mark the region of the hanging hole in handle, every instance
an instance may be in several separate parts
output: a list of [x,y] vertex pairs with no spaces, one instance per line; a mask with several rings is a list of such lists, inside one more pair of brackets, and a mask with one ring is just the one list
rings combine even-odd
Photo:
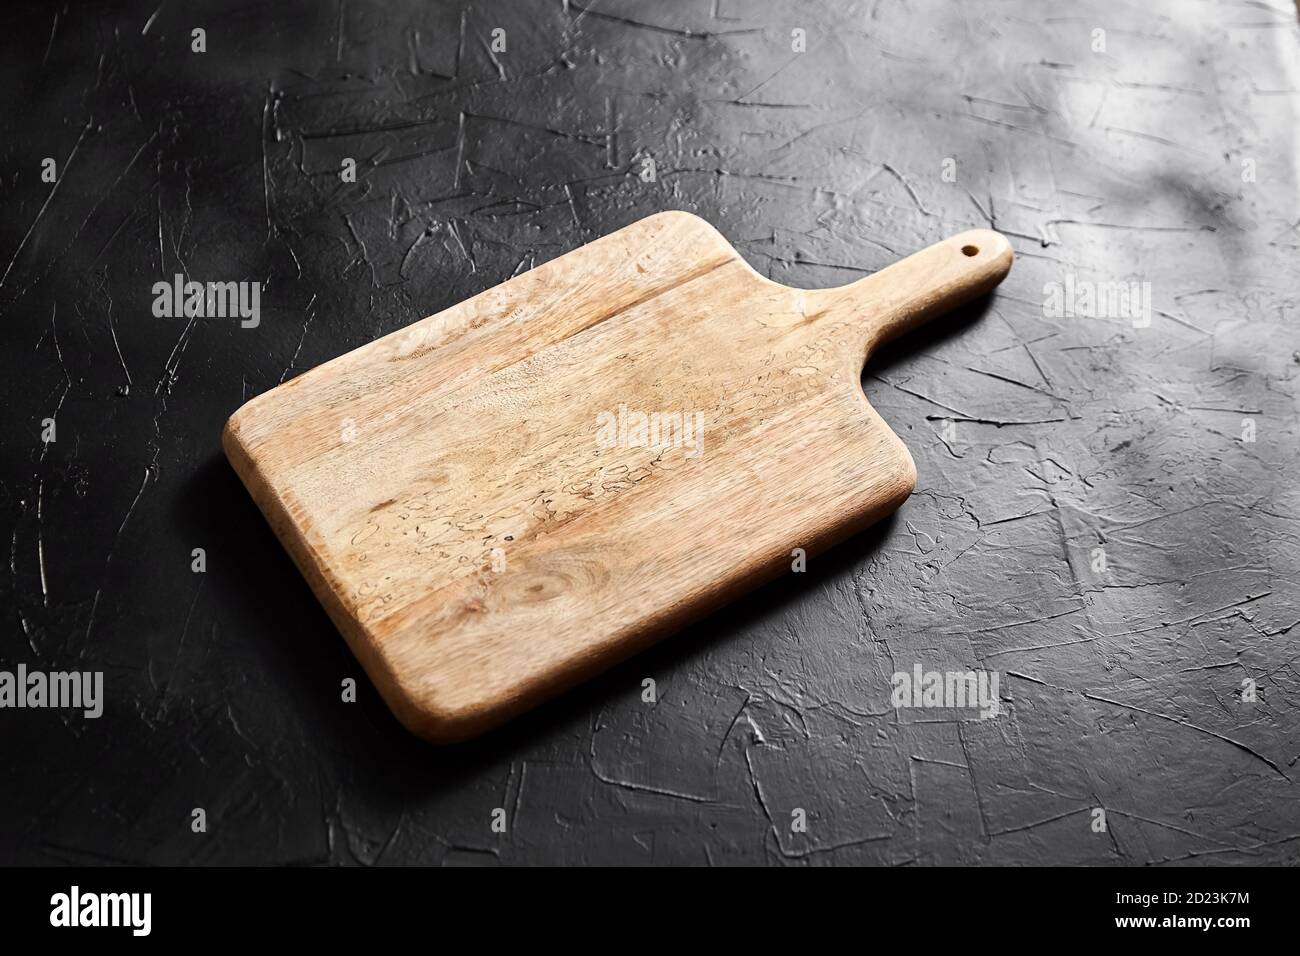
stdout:
[[968,257],[973,257],[979,254],[979,247],[972,245],[964,245],[961,250],[962,254]]

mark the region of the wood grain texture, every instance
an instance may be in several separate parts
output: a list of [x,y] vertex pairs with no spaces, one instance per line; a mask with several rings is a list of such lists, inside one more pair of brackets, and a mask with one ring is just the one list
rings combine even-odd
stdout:
[[[908,450],[868,404],[859,384],[862,364],[875,346],[994,287],[1011,268],[1012,250],[1002,235],[980,229],[948,239],[851,285],[827,290],[794,290],[759,276],[712,226],[688,213],[654,215],[300,376],[242,406],[222,436],[227,455],[279,537],[396,715],[414,732],[440,743],[474,736],[599,671],[789,568],[793,548],[815,554],[892,512],[914,488],[915,470]],[[634,422],[637,413],[680,415],[703,430],[608,442],[610,415]]]

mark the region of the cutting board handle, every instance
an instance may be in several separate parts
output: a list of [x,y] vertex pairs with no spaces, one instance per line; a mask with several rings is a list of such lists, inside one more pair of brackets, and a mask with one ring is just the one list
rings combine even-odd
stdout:
[[976,229],[947,238],[854,283],[826,291],[828,298],[827,309],[842,319],[850,316],[864,326],[865,337],[860,358],[864,360],[876,348],[932,319],[989,292],[1009,273],[1013,260],[1013,248],[1004,236],[992,230]]

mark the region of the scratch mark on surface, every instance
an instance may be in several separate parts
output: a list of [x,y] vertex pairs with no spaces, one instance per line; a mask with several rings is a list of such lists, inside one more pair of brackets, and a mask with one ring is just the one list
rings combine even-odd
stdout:
[[0,277],[0,289],[2,289],[15,263],[22,252],[49,205],[68,174],[69,169],[86,134],[92,127],[94,121],[88,121],[83,127],[69,154],[60,166],[54,183],[38,211],[36,216],[16,248],[4,272]]

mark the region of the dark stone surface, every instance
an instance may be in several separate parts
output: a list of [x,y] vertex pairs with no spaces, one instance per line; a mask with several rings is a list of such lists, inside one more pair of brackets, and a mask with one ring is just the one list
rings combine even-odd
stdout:
[[[6,668],[103,670],[107,707],[98,721],[66,711],[0,710],[0,859],[6,862],[1282,863],[1300,855],[1297,533],[1297,141],[1300,65],[1294,10],[1285,2],[966,4],[933,0],[802,5],[740,2],[444,5],[306,1],[269,4],[5,5],[3,18],[0,262],[0,502],[9,556],[0,583],[0,658]],[[872,361],[863,387],[917,458],[919,489],[896,517],[796,574],[498,733],[450,751],[423,746],[390,717],[219,453],[220,426],[241,402],[304,370],[650,213],[685,208],[712,220],[760,271],[794,286],[840,285],[957,230],[991,224],[1011,236],[1020,258],[996,296]],[[914,666],[998,671],[1004,708],[1000,717],[890,708],[890,674]],[[151,284],[175,275],[263,282],[262,323],[154,318]],[[1044,316],[1044,285],[1072,280],[1150,282],[1153,320]],[[340,681],[361,677],[360,702],[340,702]],[[190,53],[191,28],[207,29],[207,53]],[[358,182],[340,182],[342,158],[358,159]],[[57,186],[40,181],[44,157],[58,161]],[[192,808],[207,810],[208,833],[191,833]],[[658,682],[658,704],[640,701],[643,678]],[[207,574],[191,573],[194,547],[207,550]],[[807,30],[807,53],[792,53],[792,29]],[[1092,832],[1093,808],[1106,809],[1108,832]],[[41,443],[44,418],[57,419],[57,441]],[[807,833],[791,832],[793,809],[807,811]],[[491,831],[493,809],[506,810],[507,833]]]

